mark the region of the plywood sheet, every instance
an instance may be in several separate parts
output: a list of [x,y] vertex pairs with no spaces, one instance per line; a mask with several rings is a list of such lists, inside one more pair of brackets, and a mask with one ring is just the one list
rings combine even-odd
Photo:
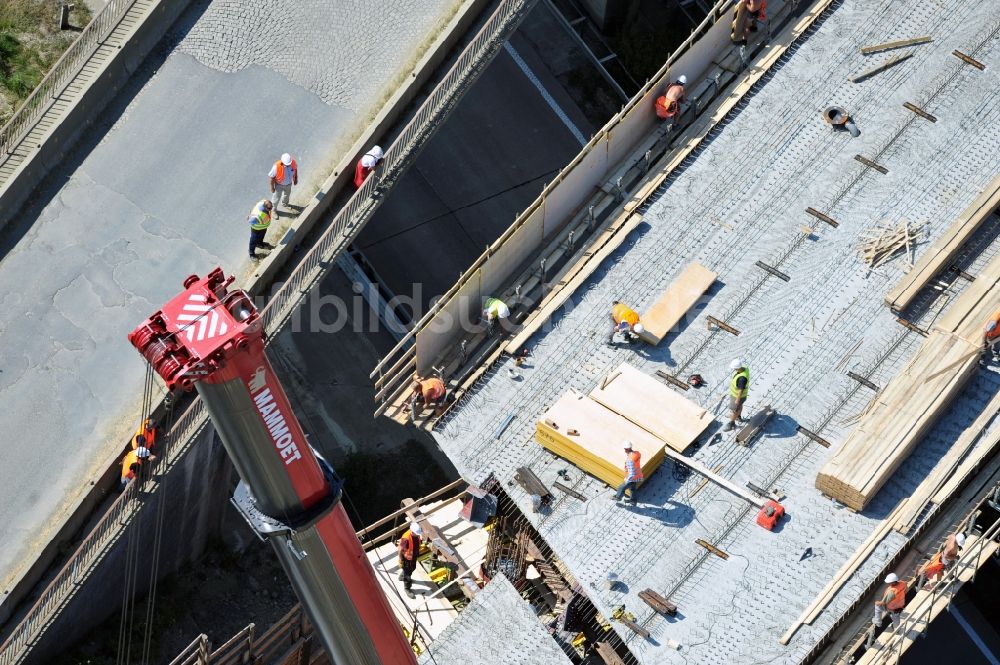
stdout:
[[692,263],[685,268],[647,312],[639,318],[645,330],[639,336],[645,341],[655,346],[673,329],[715,281],[717,274],[697,263]]
[[647,479],[664,459],[664,442],[642,428],[586,396],[570,392],[564,395],[539,418],[536,427],[536,438],[543,447],[611,486],[617,486],[623,481],[625,456],[622,442],[629,441],[640,454],[643,473]]
[[651,433],[678,452],[682,452],[699,437],[714,419],[704,408],[673,390],[659,381],[627,363],[623,363],[606,377],[589,395],[592,399]]

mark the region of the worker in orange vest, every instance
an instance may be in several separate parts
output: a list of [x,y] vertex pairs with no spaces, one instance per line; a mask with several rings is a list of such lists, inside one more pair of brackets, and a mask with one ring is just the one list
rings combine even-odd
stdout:
[[[929,590],[931,586],[930,582],[940,578],[945,570],[950,567],[957,561],[960,550],[964,546],[966,538],[963,533],[953,533],[948,536],[942,548],[937,552],[918,570],[919,578],[919,583],[925,590]],[[927,585],[922,584],[926,581]]]
[[[758,22],[763,23],[766,19],[766,0],[743,0],[737,2],[734,8],[734,14],[733,25],[731,33],[731,39],[734,43],[741,44],[746,44],[750,32],[756,32],[758,29]],[[746,16],[741,27],[739,24],[740,11],[745,10]]]
[[415,418],[425,407],[437,409],[443,404],[447,396],[447,390],[444,381],[438,377],[432,376],[425,379],[415,378],[413,385],[413,392],[410,405],[411,417]]
[[686,75],[681,75],[674,83],[667,87],[665,93],[656,99],[655,104],[656,115],[663,120],[669,129],[680,114],[681,106],[686,96],[685,87],[687,83],[687,79]]
[[637,489],[644,479],[641,464],[641,455],[638,451],[634,450],[631,441],[625,441],[624,448],[626,459],[624,466],[624,479],[618,488],[614,500],[617,502],[623,500],[626,491],[629,492],[630,505],[637,506]]
[[135,449],[140,447],[144,447],[151,451],[155,444],[157,429],[156,422],[151,418],[146,418],[138,427],[131,441],[131,447]]
[[355,188],[360,188],[369,175],[373,172],[377,164],[385,157],[382,148],[376,145],[358,160],[356,167],[354,181]]
[[873,624],[877,627],[881,626],[887,613],[894,626],[898,626],[901,612],[906,603],[906,594],[908,586],[905,580],[900,580],[895,573],[891,573],[885,578],[885,582],[888,586],[879,600],[875,602],[875,613],[873,617]]
[[998,352],[998,344],[1000,344],[1000,309],[986,321],[984,328],[984,356],[987,350],[992,352],[992,357],[994,361],[1000,360],[1000,352]]
[[298,176],[297,163],[289,153],[284,153],[279,160],[275,162],[268,174],[270,183],[271,199],[274,215],[278,214],[279,205],[283,199],[286,207],[290,207],[290,198],[292,186],[298,184]]
[[140,446],[128,451],[122,460],[121,469],[120,489],[124,490],[128,483],[137,477],[144,465],[154,462],[157,456],[151,454],[148,448]]
[[641,334],[644,330],[643,326],[640,322],[639,314],[619,301],[614,301],[611,312],[611,316],[614,325],[609,340],[609,344],[614,344],[616,335],[621,335],[625,342],[630,343],[638,339],[637,335]]
[[404,590],[409,598],[416,599],[412,590],[412,574],[416,568],[421,546],[421,537],[424,531],[418,522],[412,522],[408,530],[404,532],[398,543],[398,550],[400,570],[398,579],[403,582]]

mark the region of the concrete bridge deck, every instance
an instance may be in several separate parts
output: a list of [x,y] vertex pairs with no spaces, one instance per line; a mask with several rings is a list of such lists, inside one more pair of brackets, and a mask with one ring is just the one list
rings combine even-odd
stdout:
[[220,265],[237,275],[248,270],[245,214],[253,203],[268,193],[267,170],[281,152],[293,152],[300,166],[300,185],[292,201],[304,204],[459,10],[469,3],[458,0],[338,0],[269,0],[251,4],[233,0],[194,1],[65,162],[45,180],[0,241],[0,277],[8,286],[0,297],[0,497],[0,588],[9,606],[14,588],[117,455],[138,418],[145,369],[124,335],[175,292],[186,275]]

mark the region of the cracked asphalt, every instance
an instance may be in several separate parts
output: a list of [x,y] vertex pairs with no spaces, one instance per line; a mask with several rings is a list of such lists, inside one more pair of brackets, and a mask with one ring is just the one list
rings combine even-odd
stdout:
[[39,187],[39,198],[29,203],[16,227],[5,231],[0,252],[0,278],[6,285],[0,304],[0,590],[8,593],[97,479],[115,461],[138,419],[145,371],[143,362],[126,341],[126,334],[182,288],[182,280],[191,273],[205,274],[217,265],[237,274],[247,268],[246,211],[267,193],[267,170],[283,151],[295,154],[302,174],[292,200],[303,203],[361,132],[395,86],[460,5],[460,0],[383,0],[377,1],[269,0],[251,5],[233,0],[196,1],[158,48],[153,61],[111,106],[100,124],[111,129],[93,129],[80,148]]

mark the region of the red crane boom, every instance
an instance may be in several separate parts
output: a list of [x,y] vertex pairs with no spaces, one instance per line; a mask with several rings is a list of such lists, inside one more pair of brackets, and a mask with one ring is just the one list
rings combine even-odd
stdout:
[[241,479],[233,501],[259,536],[269,540],[333,662],[339,665],[415,665],[416,659],[386,599],[340,501],[341,482],[327,462],[311,448],[265,353],[263,324],[249,296],[241,290],[227,291],[233,280],[217,268],[204,278],[192,275],[183,282],[186,289],[127,336],[170,388],[196,389]]

